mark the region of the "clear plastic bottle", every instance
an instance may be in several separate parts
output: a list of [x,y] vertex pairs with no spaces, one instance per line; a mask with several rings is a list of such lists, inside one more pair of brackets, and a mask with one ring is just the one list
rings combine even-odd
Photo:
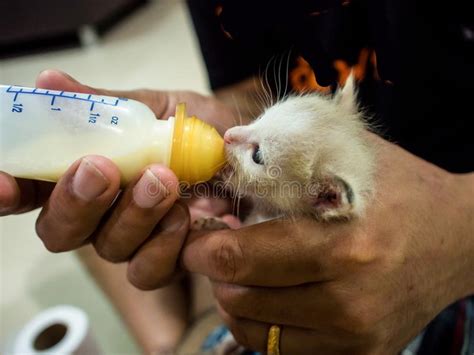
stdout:
[[194,117],[187,117],[185,104],[177,105],[175,117],[171,117],[167,120],[157,120],[153,112],[145,105],[137,101],[113,97],[13,86],[0,85],[0,169],[14,176],[41,180],[56,181],[74,161],[85,155],[93,154],[105,156],[115,162],[122,174],[122,183],[125,184],[149,163],[161,163],[170,167],[181,181],[191,184],[208,180],[225,164],[224,143],[218,132],[214,128]]

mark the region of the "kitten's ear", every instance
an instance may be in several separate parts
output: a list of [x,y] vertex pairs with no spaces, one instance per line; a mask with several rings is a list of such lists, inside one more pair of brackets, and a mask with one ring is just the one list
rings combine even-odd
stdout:
[[355,113],[357,112],[357,97],[354,79],[353,71],[352,70],[343,87],[338,89],[335,96],[335,100],[337,100],[338,105],[340,105],[346,112]]
[[310,194],[310,202],[314,215],[324,220],[333,219],[349,219],[353,211],[354,195],[353,191],[349,184],[343,179],[335,175],[328,175],[313,180],[309,188]]

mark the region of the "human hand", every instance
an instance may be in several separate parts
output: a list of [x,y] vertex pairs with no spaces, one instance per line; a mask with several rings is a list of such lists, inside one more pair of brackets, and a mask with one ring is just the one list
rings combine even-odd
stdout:
[[453,175],[423,161],[403,150],[378,138],[374,138],[378,145],[377,193],[364,218],[344,223],[320,223],[304,218],[280,219],[240,229],[193,233],[188,238],[182,254],[182,264],[185,269],[206,275],[211,279],[220,314],[239,343],[253,350],[265,352],[267,335],[270,325],[276,324],[282,327],[280,346],[282,354],[396,354],[441,310],[454,301],[474,292],[474,257],[473,217],[474,209],[474,175]]
[[[170,169],[160,165],[150,165],[125,188],[114,202],[119,192],[120,173],[114,164],[104,157],[88,156],[77,161],[67,170],[57,184],[23,179],[16,179],[5,173],[0,173],[0,211],[2,215],[22,213],[43,206],[36,225],[37,233],[48,249],[53,252],[72,250],[91,242],[100,256],[109,261],[118,262],[129,260],[128,277],[132,284],[140,288],[149,289],[161,286],[177,276],[176,261],[189,226],[189,211],[183,203],[175,203],[178,198],[178,181]],[[126,97],[141,101],[150,106],[158,118],[167,118],[174,114],[176,104],[185,100],[189,114],[194,114],[224,129],[226,124],[233,124],[232,111],[212,98],[189,92],[173,92],[142,90],[117,92],[92,88],[81,84],[66,74],[56,71],[49,70],[41,73],[37,80],[37,87],[75,92]],[[214,205],[212,210],[205,213],[220,213],[218,208],[225,208],[225,204]]]

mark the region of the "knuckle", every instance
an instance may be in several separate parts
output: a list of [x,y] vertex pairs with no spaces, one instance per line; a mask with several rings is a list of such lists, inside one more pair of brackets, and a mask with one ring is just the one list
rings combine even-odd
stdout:
[[380,255],[379,251],[369,236],[363,235],[352,235],[345,238],[341,238],[341,240],[338,244],[334,254],[335,258],[335,262],[348,266],[355,267],[362,267],[376,262]]
[[342,329],[348,333],[359,337],[360,338],[366,338],[371,336],[375,332],[375,328],[377,323],[375,318],[373,315],[373,311],[361,304],[361,302],[354,302],[354,305],[346,309],[342,318],[340,325]]
[[[114,221],[113,229],[108,226],[100,227],[96,230],[93,233],[94,246],[98,255],[102,258],[113,263],[118,263],[128,261],[131,255],[135,250],[135,246],[140,245],[134,238],[137,234],[131,226],[130,222],[128,222],[126,218],[119,218]],[[123,238],[117,238],[118,235],[123,236]]]
[[50,200],[48,205],[45,211],[45,217],[54,222],[62,225],[63,226],[67,226],[71,229],[75,229],[81,226],[83,221],[81,220],[84,216],[82,209],[74,207],[69,198],[63,194],[55,194]]
[[118,252],[115,248],[111,247],[109,243],[103,243],[99,241],[94,243],[94,247],[99,257],[110,262],[114,263],[118,263],[123,262],[128,260],[128,258],[124,255]]
[[38,220],[35,225],[36,233],[43,243],[46,249],[50,252],[55,253],[59,253],[69,251],[75,248],[63,238],[53,235],[47,231],[43,223]]
[[241,248],[237,239],[229,236],[222,238],[219,247],[209,254],[210,262],[215,268],[222,281],[230,283],[235,283],[237,280],[237,273],[243,261],[243,253]]
[[[153,287],[149,284],[143,281],[139,276],[132,272],[128,272],[127,274],[127,278],[130,284],[134,286],[136,288],[143,291],[149,291],[155,289],[154,287]],[[156,287],[159,288],[159,286]]]
[[60,242],[47,238],[48,239],[42,239],[44,245],[47,250],[52,253],[59,253],[69,251],[73,249]]
[[245,327],[241,325],[239,321],[235,319],[231,320],[228,325],[229,329],[237,343],[242,346],[246,348],[254,348],[251,343],[250,345],[248,334],[246,334]]
[[140,264],[138,263],[132,263],[128,266],[127,273],[127,278],[130,283],[137,288],[141,290],[150,290],[154,288],[152,284],[146,279],[140,271]]
[[245,304],[245,291],[241,290],[241,287],[236,286],[227,284],[221,284],[214,287],[214,293],[216,298],[221,306],[228,314],[235,315],[242,315],[241,313],[242,305]]
[[371,326],[361,318],[359,317],[347,317],[346,320],[345,330],[352,334],[352,335],[356,335],[360,337],[365,336],[369,334],[371,330]]
[[219,302],[217,302],[217,309],[220,316],[223,321],[233,336],[235,341],[240,345],[248,349],[252,349],[258,351],[264,351],[265,349],[261,344],[257,344],[254,338],[252,331],[249,327],[249,322],[242,319],[231,315],[227,313]]
[[127,271],[127,278],[130,283],[137,288],[141,290],[153,290],[167,285],[171,283],[174,279],[176,272],[173,270],[169,272],[163,272],[159,274],[154,273],[150,271],[149,265],[146,261],[144,262],[139,259],[133,259],[128,266]]
[[137,221],[136,217],[126,212],[130,212],[126,210],[121,212],[119,211],[114,211],[112,218],[114,219],[114,226],[113,230],[117,230],[122,232],[122,233],[130,235],[131,238],[136,230],[140,228],[140,221]]
[[141,92],[144,102],[150,102],[145,98],[151,98],[151,106],[152,108],[159,118],[163,118],[162,116],[169,110],[170,102],[169,97],[161,91],[150,90],[148,89],[142,89]]
[[215,252],[211,253],[209,257],[211,258],[211,265],[215,265],[216,269],[224,281],[229,282],[233,282],[235,278],[236,267],[235,263],[234,248],[233,243],[229,238],[224,238]]

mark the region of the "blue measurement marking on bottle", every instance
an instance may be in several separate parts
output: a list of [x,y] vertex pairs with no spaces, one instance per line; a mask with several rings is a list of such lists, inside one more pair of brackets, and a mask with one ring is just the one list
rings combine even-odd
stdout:
[[[94,109],[95,104],[107,105],[112,106],[118,106],[120,101],[129,101],[125,98],[106,97],[106,98],[100,96],[89,94],[71,93],[62,91],[41,89],[37,88],[29,88],[14,86],[9,86],[6,91],[8,93],[13,94],[13,102],[15,102],[20,95],[39,95],[44,96],[51,97],[51,106],[54,105],[57,98],[61,98],[71,100],[76,100],[90,103],[90,112]],[[59,108],[50,108],[53,110],[58,111],[62,110]]]

